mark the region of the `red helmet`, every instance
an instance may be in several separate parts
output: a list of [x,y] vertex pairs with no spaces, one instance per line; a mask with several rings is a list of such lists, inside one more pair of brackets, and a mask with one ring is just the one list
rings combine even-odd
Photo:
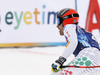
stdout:
[[77,24],[79,21],[79,15],[76,10],[72,9],[64,8],[66,9],[62,9],[61,11],[57,13],[57,21],[59,26],[62,22],[64,27],[66,24]]

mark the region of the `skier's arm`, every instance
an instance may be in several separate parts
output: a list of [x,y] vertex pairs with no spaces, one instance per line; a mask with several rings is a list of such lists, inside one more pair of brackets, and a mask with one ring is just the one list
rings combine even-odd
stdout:
[[69,38],[67,39],[67,43],[66,47],[61,56],[67,59],[74,51],[76,48],[78,43],[77,38],[76,30],[76,26],[72,24],[73,25],[69,24],[71,25],[66,25],[66,27],[64,27],[64,33],[65,37]]
[[66,25],[66,27],[64,27],[64,33],[65,37],[69,38],[68,39],[68,42],[64,51],[60,57],[58,57],[60,58],[56,60],[55,63],[52,64],[52,70],[55,74],[56,73],[62,69],[62,68],[59,67],[63,65],[63,64],[66,60],[74,51],[78,43],[77,39],[76,30],[76,26],[74,25]]

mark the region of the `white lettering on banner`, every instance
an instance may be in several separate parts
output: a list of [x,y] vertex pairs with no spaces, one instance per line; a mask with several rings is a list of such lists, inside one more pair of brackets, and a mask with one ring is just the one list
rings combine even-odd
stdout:
[[69,9],[65,9],[67,10],[65,10],[60,14],[62,15]]

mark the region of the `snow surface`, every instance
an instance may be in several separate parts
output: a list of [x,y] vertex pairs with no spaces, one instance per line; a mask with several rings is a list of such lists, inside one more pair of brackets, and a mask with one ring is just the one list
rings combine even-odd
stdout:
[[[65,47],[63,46],[58,46],[54,47],[41,47],[25,48],[1,48],[0,51],[0,75],[50,75],[51,71],[51,65],[62,53]],[[74,56],[72,55],[71,55],[65,64],[66,64],[72,60]]]

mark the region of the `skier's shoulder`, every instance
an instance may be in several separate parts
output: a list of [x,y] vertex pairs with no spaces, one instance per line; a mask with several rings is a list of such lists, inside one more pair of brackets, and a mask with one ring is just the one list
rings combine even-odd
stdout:
[[76,26],[75,24],[68,24],[66,25],[65,25],[63,30],[69,30],[77,27]]

